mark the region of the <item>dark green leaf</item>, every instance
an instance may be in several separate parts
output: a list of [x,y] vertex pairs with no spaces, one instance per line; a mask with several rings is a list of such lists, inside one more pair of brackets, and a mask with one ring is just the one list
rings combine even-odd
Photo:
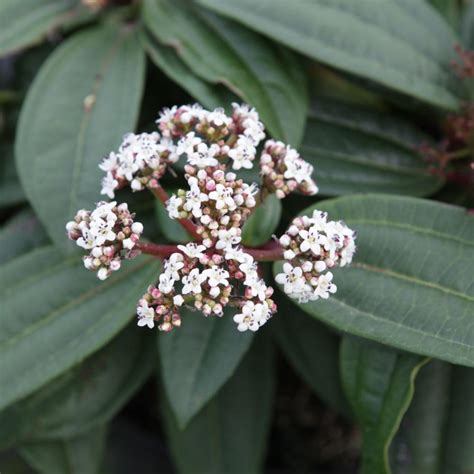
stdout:
[[474,218],[458,207],[418,199],[375,194],[371,195],[350,196],[321,202],[303,211],[307,216],[315,208],[328,211],[331,219],[342,219],[358,233],[357,242],[358,251],[350,268],[341,268],[334,271],[334,281],[339,289],[330,299],[301,304],[301,308],[316,318],[345,331],[410,351],[465,365],[474,366],[474,326],[472,322],[474,303],[473,265],[474,261]]
[[252,247],[257,247],[265,243],[271,238],[279,223],[282,210],[281,200],[277,198],[275,194],[270,194],[265,199],[252,213],[242,229],[242,243],[247,246]]
[[455,31],[457,30],[459,25],[460,11],[460,3],[456,0],[429,0],[432,6],[442,15]]
[[232,319],[232,312],[226,312],[222,318],[212,317],[205,318],[201,312],[192,312],[188,310],[182,310],[182,326],[170,333],[159,334],[159,351],[163,382],[168,399],[178,422],[181,427],[185,426],[192,418],[215,394],[234,372],[241,359],[249,347],[252,340],[252,334],[238,332],[235,324]]
[[474,49],[474,2],[470,2],[465,5],[463,12],[461,23],[461,35],[463,42],[466,47],[470,49]]
[[82,261],[76,257],[64,259],[55,247],[44,247],[14,259],[0,267],[0,298],[2,305],[0,316],[0,379],[5,382],[0,393],[0,409],[28,395],[72,367],[106,343],[126,325],[134,313],[136,302],[157,274],[158,266],[150,263],[150,259],[141,257],[125,264],[122,268],[103,283],[99,282],[94,274],[84,269]]
[[393,471],[398,474],[466,474],[474,471],[474,453],[472,449],[474,442],[474,370],[433,361],[420,371],[415,384],[415,395],[391,449]]
[[288,299],[278,293],[276,295],[278,307],[278,312],[271,321],[271,327],[274,332],[279,346],[283,351],[285,355],[294,368],[317,395],[326,403],[339,412],[350,418],[350,408],[341,387],[339,372],[339,352],[340,338],[325,326],[302,312],[301,309],[290,303]]
[[25,194],[20,183],[15,167],[15,163],[13,157],[13,145],[1,145],[0,147],[0,208],[8,207],[22,203],[26,200]]
[[429,142],[429,138],[410,124],[391,115],[321,98],[316,103],[308,121],[304,140],[300,150],[303,157],[315,166],[314,176],[320,189],[321,194],[329,196],[365,192],[380,192],[418,196],[430,195],[441,187],[443,180],[437,176],[428,174],[428,165],[417,150],[423,143]]
[[154,334],[148,333],[134,325],[129,327],[102,349],[68,372],[62,375],[25,399],[9,408],[0,414],[0,446],[24,444],[36,441],[57,440],[74,437],[79,435],[109,421],[122,407],[141,385],[149,374],[154,364],[155,348]]
[[402,418],[413,396],[415,378],[422,365],[426,363],[429,359],[405,353],[400,353],[390,348],[364,340],[345,336],[341,346],[341,374],[344,390],[362,430],[363,441],[361,474],[391,474],[388,455],[390,444],[400,424]]
[[230,90],[257,109],[264,123],[275,137],[289,142],[294,146],[298,145],[302,137],[307,107],[307,89],[304,76],[300,66],[290,52],[277,47],[258,35],[236,24],[194,8],[189,3],[172,0],[146,0],[144,3],[143,16],[145,24],[157,39],[167,45],[174,47],[185,64],[197,75],[208,82],[225,84]]
[[198,0],[201,4],[244,24],[312,58],[361,77],[374,81],[400,92],[444,108],[453,109],[458,105],[458,95],[462,90],[451,71],[450,62],[453,57],[452,47],[457,39],[448,26],[426,2],[409,0],[386,1],[375,6],[373,0],[358,0],[354,3],[343,0],[301,0],[294,2],[283,0],[235,0],[231,2],[224,0]]
[[25,460],[40,473],[45,474],[100,474],[106,438],[106,426],[100,426],[77,437],[55,441],[41,441],[27,444],[21,447],[20,453]]
[[0,230],[0,263],[4,263],[13,258],[40,245],[45,245],[48,241],[48,237],[40,223],[31,210],[24,210],[8,220],[4,226]]
[[47,34],[54,29],[60,27],[63,22],[70,21],[74,17],[82,13],[85,8],[80,6],[80,1],[76,0],[2,0],[0,4],[0,57],[31,45],[37,43],[46,38]]
[[[262,472],[262,466],[265,454],[265,445],[270,425],[274,384],[273,355],[268,341],[260,340],[252,348],[242,361],[236,372],[217,394],[189,424],[185,430],[181,430],[173,417],[171,409],[164,404],[165,425],[176,465],[180,474],[256,474]],[[217,356],[222,357],[224,352]]]
[[133,130],[137,117],[142,92],[145,60],[140,43],[133,29],[115,24],[109,24],[98,28],[91,29],[70,38],[49,57],[32,84],[22,110],[17,134],[16,155],[19,174],[29,199],[56,244],[66,247],[67,242],[64,236],[64,225],[81,208],[90,208],[100,197],[100,180],[103,173],[98,167],[103,155],[117,147],[123,134]]

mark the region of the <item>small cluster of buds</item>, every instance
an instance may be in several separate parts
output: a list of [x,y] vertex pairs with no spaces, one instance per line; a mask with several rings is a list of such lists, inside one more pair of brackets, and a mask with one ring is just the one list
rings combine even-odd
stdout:
[[460,62],[452,61],[452,66],[454,70],[458,75],[461,79],[474,78],[474,52],[470,50],[464,48],[460,45],[455,45],[454,48],[458,55]]
[[325,271],[338,265],[342,267],[348,265],[352,260],[355,250],[355,232],[341,221],[327,221],[327,213],[316,210],[311,218],[304,216],[295,218],[287,231],[280,239],[280,243],[285,250],[283,256],[286,261],[283,267],[283,272],[276,276],[276,281],[284,286],[284,291],[291,297],[301,302],[316,300],[320,298],[328,298],[330,293],[336,293],[337,287],[332,282],[333,274],[329,271]]
[[176,147],[171,140],[162,138],[158,132],[133,134],[126,134],[117,152],[111,152],[102,162],[99,166],[106,174],[102,181],[102,193],[113,199],[115,191],[129,184],[133,191],[140,191],[147,187],[153,188],[158,186],[158,181],[164,174],[168,165],[177,161]]
[[98,202],[95,211],[79,210],[73,221],[67,223],[66,228],[69,239],[74,240],[78,246],[90,251],[88,256],[83,257],[84,264],[87,269],[97,272],[98,279],[104,280],[110,276],[111,272],[120,269],[122,259],[134,258],[138,253],[134,248],[143,230],[143,224],[133,221],[134,215],[128,209],[126,202],[119,205],[115,201],[111,202]]
[[281,142],[272,140],[268,140],[265,144],[264,150],[260,159],[260,165],[263,181],[263,185],[270,193],[275,193],[278,198],[282,199],[287,195],[297,190],[307,195],[313,195],[318,192],[318,188],[311,177],[314,168],[307,162],[301,158],[297,151]]
[[[271,297],[274,291],[258,276],[257,265],[252,256],[237,247],[227,246],[222,252],[209,250],[203,245],[191,243],[186,245],[178,245],[179,252],[173,253],[164,263],[164,272],[160,275],[158,286],[149,288],[147,292],[139,302],[137,313],[139,317],[138,325],[153,327],[156,321],[160,330],[168,331],[181,324],[178,308],[183,304],[200,310],[205,316],[214,315],[221,317],[227,304],[239,308],[242,312],[233,316],[239,331],[255,331],[264,324],[276,310],[276,306]],[[241,283],[245,288],[242,295],[237,294]]]

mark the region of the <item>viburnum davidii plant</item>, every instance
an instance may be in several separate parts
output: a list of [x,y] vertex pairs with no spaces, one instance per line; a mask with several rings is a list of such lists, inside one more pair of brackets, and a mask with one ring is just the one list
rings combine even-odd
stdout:
[[[319,191],[312,177],[313,167],[301,157],[296,150],[279,141],[269,140],[258,150],[265,137],[264,127],[256,111],[248,106],[233,103],[231,116],[226,115],[223,109],[207,110],[198,105],[173,107],[162,111],[157,121],[159,132],[126,135],[118,150],[110,153],[98,167],[106,173],[102,180],[101,193],[113,199],[120,188],[129,187],[134,191],[149,190],[165,204],[170,218],[178,221],[194,240],[186,245],[161,245],[140,240],[144,228],[140,222],[136,222],[126,203],[98,202],[94,211],[80,210],[66,226],[68,237],[88,252],[83,258],[85,267],[96,272],[99,279],[104,280],[120,268],[122,259],[132,259],[143,252],[163,259],[163,270],[155,284],[149,287],[137,305],[138,325],[168,331],[181,325],[180,308],[185,306],[201,311],[204,315],[222,317],[227,306],[235,308],[234,320],[239,331],[255,331],[265,324],[278,309],[272,298],[274,289],[264,281],[258,262],[284,259],[283,272],[276,275],[275,280],[283,286],[284,292],[301,303],[328,297],[337,290],[330,268],[350,264],[355,250],[355,233],[341,221],[329,221],[327,213],[315,210],[312,215],[295,218],[286,232],[279,239],[274,238],[260,248],[246,248],[241,245],[243,226],[257,205],[271,194],[282,200],[293,191],[312,196]],[[169,196],[159,182],[168,170],[181,156],[187,161],[184,167],[187,188]],[[246,184],[235,172],[259,167],[260,183]]]

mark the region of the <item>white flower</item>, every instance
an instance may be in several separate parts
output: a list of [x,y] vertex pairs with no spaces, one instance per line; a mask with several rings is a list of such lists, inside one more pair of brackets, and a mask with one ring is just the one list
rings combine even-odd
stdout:
[[209,123],[211,123],[217,127],[220,127],[224,125],[229,126],[231,122],[231,119],[225,114],[224,109],[220,108],[217,108],[213,111],[208,113],[206,118]]
[[163,294],[167,294],[171,292],[173,289],[175,281],[172,276],[172,275],[166,272],[166,271],[160,274],[158,288]]
[[216,189],[209,193],[209,199],[216,201],[216,209],[220,209],[227,208],[232,211],[236,209],[236,205],[234,200],[232,197],[233,193],[233,189],[231,187],[227,187],[220,183],[216,185]]
[[184,298],[180,295],[178,294],[173,297],[173,304],[176,306],[182,306],[182,305],[184,302]]
[[122,242],[124,248],[130,250],[135,246],[135,241],[129,238],[125,239]]
[[240,331],[244,331],[248,330],[255,331],[261,326],[269,319],[270,315],[270,309],[265,302],[256,304],[251,301],[247,301],[242,308],[242,313],[234,315],[233,319],[238,325],[237,329]]
[[117,201],[105,202],[101,202],[97,203],[96,209],[91,213],[91,219],[94,220],[100,218],[104,219],[108,221],[113,220],[117,220],[117,215],[112,211],[117,205]]
[[201,293],[202,289],[201,288],[201,284],[206,280],[206,276],[204,273],[200,273],[198,268],[194,268],[189,274],[188,276],[183,277],[182,281],[183,285],[182,293],[187,294],[191,293],[196,294]]
[[187,161],[190,165],[195,166],[199,168],[204,168],[210,166],[215,166],[219,163],[215,156],[219,151],[220,149],[219,145],[213,144],[210,146],[203,142],[198,144],[193,152],[187,154],[188,156]]
[[307,285],[304,277],[302,268],[298,266],[294,267],[289,263],[287,261],[283,266],[284,273],[277,274],[274,280],[278,283],[284,285],[284,292],[290,295],[297,295],[298,293],[302,293],[308,290],[309,285]]
[[90,233],[94,236],[95,240],[94,239],[95,246],[99,246],[103,245],[107,241],[111,241],[115,240],[116,236],[115,232],[112,230],[115,224],[115,220],[105,220],[101,218],[98,218],[90,221]]
[[339,263],[341,267],[343,267],[351,263],[356,249],[354,240],[351,239],[348,245],[344,247],[340,254],[340,261]]
[[109,157],[104,158],[101,164],[99,164],[99,168],[104,171],[108,173],[108,172],[115,171],[118,167],[119,160],[119,156],[114,152],[112,152],[107,156]]
[[148,306],[147,302],[142,300],[137,308],[137,314],[139,318],[137,324],[142,327],[147,325],[150,329],[154,327],[154,322],[155,312],[153,308]]
[[226,260],[233,260],[242,263],[249,261],[249,257],[253,260],[251,256],[237,247],[227,247],[223,250],[225,250],[225,254],[224,255]]
[[203,245],[199,245],[195,243],[189,243],[185,245],[178,245],[177,248],[183,252],[186,255],[191,258],[200,258],[204,256],[204,252],[207,248]]
[[237,146],[229,151],[228,156],[233,160],[232,169],[238,170],[242,168],[251,169],[253,166],[253,161],[255,158],[256,150],[253,144],[253,142],[246,137],[242,136],[237,141]]
[[170,218],[173,219],[179,218],[179,209],[181,205],[182,207],[183,202],[182,198],[179,197],[175,195],[172,195],[168,201],[166,203],[166,209],[168,213]]
[[211,287],[215,287],[219,285],[228,286],[229,284],[228,280],[229,274],[225,269],[218,266],[214,266],[210,268],[205,270],[204,270],[203,274],[208,278],[208,282]]
[[299,231],[299,236],[303,239],[300,245],[300,249],[303,253],[309,250],[315,255],[320,255],[321,251],[321,247],[320,243],[322,239],[319,232],[317,226],[311,226],[308,230],[304,229]]
[[237,244],[241,242],[240,229],[233,227],[227,230],[223,229],[218,231],[218,239],[216,245],[216,249],[225,249]]
[[123,177],[129,181],[133,181],[133,174],[139,170],[139,166],[135,158],[133,153],[131,151],[127,151],[120,154],[121,155],[119,166],[117,170],[117,176]]
[[250,286],[250,289],[252,296],[257,297],[261,302],[265,301],[266,297],[267,286],[264,281],[265,280],[261,279],[256,281]]
[[190,185],[190,190],[186,194],[186,200],[183,207],[187,211],[192,213],[196,217],[202,217],[202,211],[201,207],[203,202],[205,202],[209,199],[207,194],[201,192],[197,184],[194,184],[193,180],[190,177],[189,181]]
[[337,286],[332,283],[333,275],[331,272],[327,272],[327,273],[318,277],[317,285],[314,291],[314,295],[326,299],[329,297],[329,293],[335,293],[337,290]]
[[86,228],[82,230],[82,236],[78,238],[76,242],[78,246],[79,246],[85,249],[91,249],[96,246],[95,245],[95,235],[90,231],[91,230]]
[[179,272],[184,266],[183,258],[182,254],[178,253],[173,253],[169,258],[169,259],[164,262],[164,267],[165,273],[167,273],[172,279],[176,281],[180,279]]
[[176,153],[179,155],[186,154],[188,155],[194,152],[194,147],[202,142],[201,138],[197,137],[194,132],[189,132],[183,137],[179,141],[176,148]]

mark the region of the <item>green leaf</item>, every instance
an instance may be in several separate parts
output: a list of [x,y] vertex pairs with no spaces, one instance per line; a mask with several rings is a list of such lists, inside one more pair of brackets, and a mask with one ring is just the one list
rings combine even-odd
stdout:
[[46,61],[32,84],[21,112],[16,143],[16,157],[20,176],[28,198],[56,244],[65,248],[64,225],[81,208],[90,208],[100,197],[100,180],[103,173],[98,167],[102,156],[118,146],[123,134],[133,130],[137,117],[142,93],[145,62],[144,54],[137,36],[132,28],[111,23],[97,28],[87,30],[68,39]]
[[[474,312],[474,289],[472,268],[474,260],[474,219],[462,208],[418,199],[375,194],[371,195],[350,196],[321,202],[303,211],[308,216],[317,208],[328,212],[331,219],[342,219],[357,232],[357,252],[351,267],[334,270],[334,281],[339,290],[327,300],[321,300],[299,305],[309,314],[341,330],[413,352],[468,366],[474,366],[474,327],[471,323]],[[276,272],[281,267],[277,263]]]
[[13,146],[8,144],[0,144],[0,208],[9,207],[23,203],[26,199],[25,194],[21,186],[17,173],[13,156]]
[[455,31],[457,30],[459,25],[460,11],[460,3],[456,0],[429,0],[432,6],[442,15]]
[[472,472],[474,468],[474,453],[472,449],[474,442],[474,370],[451,365],[438,361],[432,361],[420,371],[415,384],[415,395],[391,449],[393,471],[398,474],[458,474]]
[[158,344],[163,383],[169,401],[180,427],[184,427],[193,417],[215,394],[234,372],[237,366],[250,345],[253,335],[249,333],[239,333],[232,319],[232,313],[227,311],[222,318],[214,317],[204,317],[201,312],[194,312],[184,309],[182,313],[182,327],[169,333],[160,334]]
[[185,229],[180,225],[178,221],[170,218],[165,206],[160,200],[156,199],[155,204],[156,217],[158,222],[159,229],[162,234],[167,239],[172,242],[179,243],[186,243],[191,241],[192,239]]
[[170,79],[178,84],[186,91],[197,101],[205,107],[212,109],[225,106],[236,100],[235,96],[222,85],[211,84],[194,74],[193,72],[171,47],[166,46],[153,39],[150,34],[143,32],[141,38],[143,44],[152,62],[166,74]]
[[284,140],[296,147],[300,142],[303,132],[307,107],[307,88],[304,75],[299,64],[290,52],[277,47],[258,35],[232,22],[204,12],[193,7],[190,2],[166,0],[144,0],[143,19],[146,25],[155,37],[164,44],[174,47],[185,64],[197,75],[208,82],[225,84],[230,90],[256,108],[268,129],[276,138]]
[[0,265],[15,257],[40,245],[44,245],[48,242],[48,238],[42,226],[32,211],[28,209],[17,214],[6,222],[6,223],[0,230]]
[[74,17],[80,14],[84,9],[77,0],[3,0],[0,4],[0,56],[4,56],[39,42],[46,38],[48,33],[54,29],[60,27],[63,22],[69,21]]
[[341,374],[344,390],[362,430],[363,441],[362,452],[362,474],[391,474],[388,455],[390,444],[400,424],[402,418],[413,396],[415,378],[422,365],[426,363],[428,359],[410,354],[400,353],[387,347],[367,341],[346,336],[343,339],[341,347]]
[[[175,420],[170,408],[164,405],[165,426],[174,460],[179,474],[256,474],[261,472],[265,454],[265,444],[270,426],[274,385],[275,385],[273,359],[270,345],[263,339],[256,342],[243,360],[232,377],[219,392],[188,425],[186,429],[181,430]],[[225,353],[221,353],[218,357],[222,357]]]
[[381,192],[417,196],[427,196],[438,190],[443,185],[443,179],[428,173],[428,164],[422,158],[417,149],[421,144],[429,142],[429,138],[409,123],[391,115],[331,100],[320,98],[316,102],[307,124],[304,141],[300,149],[302,156],[315,166],[314,176],[320,189],[321,194],[329,196],[365,192]]
[[21,456],[33,467],[40,473],[49,474],[100,474],[106,438],[106,426],[101,426],[88,432],[73,438],[54,441],[40,441],[27,444],[21,447],[20,452]]
[[109,421],[123,406],[143,383],[150,373],[154,365],[155,349],[155,340],[154,335],[132,325],[125,330],[102,349],[25,399],[9,408],[0,414],[0,444],[2,448],[6,446],[31,443],[35,441],[58,440],[75,437]]
[[456,108],[462,87],[451,72],[450,61],[454,58],[452,46],[457,39],[448,26],[426,2],[408,0],[384,1],[378,3],[375,11],[373,0],[359,0],[353,3],[342,0],[301,0],[295,3],[284,0],[235,0],[231,2],[224,0],[198,0],[202,4],[219,13],[229,17],[294,49],[312,58],[344,71],[370,80],[433,105],[449,109]]
[[279,223],[282,211],[281,200],[277,198],[275,194],[270,194],[258,206],[252,213],[242,229],[242,243],[247,246],[252,247],[257,247],[267,242],[271,237],[275,231]]
[[76,257],[63,258],[55,247],[43,247],[3,264],[0,270],[0,298],[2,305],[0,316],[0,379],[6,381],[0,393],[0,410],[28,395],[72,367],[105,344],[126,325],[134,313],[136,302],[157,273],[158,264],[150,264],[150,259],[141,257],[125,263],[122,269],[114,273],[106,282],[100,283],[94,274],[84,269],[82,261]]
[[270,326],[274,333],[278,344],[295,370],[319,397],[324,402],[349,419],[351,415],[351,411],[341,387],[339,372],[339,352],[340,338],[325,326],[304,313],[278,291],[275,295],[278,307],[278,311],[271,321]]
[[470,49],[474,49],[474,3],[470,2],[465,5],[462,13],[461,26],[461,35],[463,42],[466,47]]

